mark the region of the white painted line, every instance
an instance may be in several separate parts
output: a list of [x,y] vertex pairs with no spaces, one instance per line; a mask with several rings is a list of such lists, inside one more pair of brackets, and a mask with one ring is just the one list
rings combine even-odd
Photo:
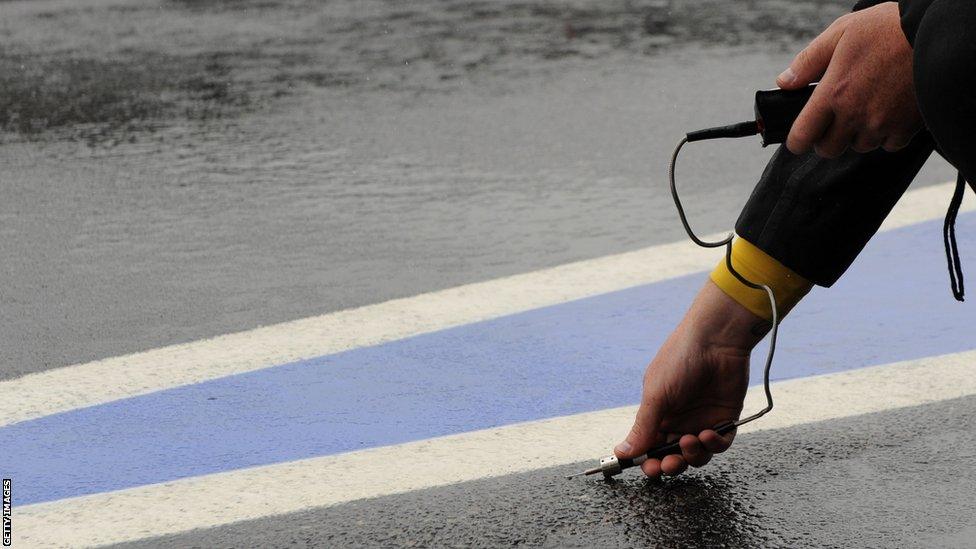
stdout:
[[[363,451],[240,470],[16,508],[14,518],[17,540],[30,546],[69,547],[99,545],[157,536],[375,497],[599,458],[628,430],[635,408],[626,407],[514,425]],[[773,390],[777,408],[769,415],[742,429],[746,433],[905,407],[976,394],[976,376],[971,375],[976,351],[967,352],[776,383]],[[746,401],[746,412],[763,406],[762,390],[754,387]]]
[[[931,186],[908,191],[899,202],[880,228],[881,231],[891,230],[928,220],[944,218],[955,186],[955,181]],[[974,194],[967,191],[964,195],[963,206],[960,208],[960,212],[976,210],[976,200],[970,195]]]
[[[188,343],[41,372],[0,383],[0,426],[77,408],[309,358],[372,345],[653,282],[710,269],[721,257],[721,251],[702,249],[685,240],[626,253],[587,260],[538,271],[415,296]],[[944,184],[909,192],[886,222],[886,230],[942,217],[951,194],[952,184]],[[974,205],[968,200],[963,210],[972,210]]]

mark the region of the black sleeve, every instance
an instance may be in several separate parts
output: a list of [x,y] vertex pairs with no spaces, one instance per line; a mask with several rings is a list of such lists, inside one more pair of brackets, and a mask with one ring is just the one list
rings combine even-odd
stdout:
[[809,281],[822,286],[830,286],[844,273],[876,231],[933,151],[934,145],[929,133],[920,132],[906,148],[894,153],[878,150],[864,155],[850,151],[835,160],[823,159],[813,153],[796,156],[782,145],[771,159],[736,223],[736,233]]
[[883,3],[887,1],[898,1],[902,29],[909,43],[914,46],[916,35],[922,19],[927,10],[935,0],[859,0],[851,11],[857,11]]
[[859,0],[852,9],[852,11],[858,11],[870,7],[883,3],[887,1],[895,1],[893,0]]
[[899,8],[901,16],[901,22],[902,28],[910,44],[914,45],[917,32],[926,11],[935,0],[899,0]]
[[[844,273],[877,230],[933,151],[934,143],[929,133],[921,132],[908,147],[892,154],[879,150],[864,155],[849,151],[837,160],[822,159],[813,153],[796,156],[782,145],[771,159],[736,223],[735,232],[801,276],[821,286],[830,286]],[[855,12],[890,0],[861,0],[854,7]],[[902,4],[928,5],[928,0],[902,0]]]
[[[914,45],[916,35],[922,19],[926,11],[935,0],[897,0],[901,17],[901,26],[910,44]],[[855,5],[852,11],[856,11],[870,7],[888,1],[895,1],[893,0],[859,0]]]

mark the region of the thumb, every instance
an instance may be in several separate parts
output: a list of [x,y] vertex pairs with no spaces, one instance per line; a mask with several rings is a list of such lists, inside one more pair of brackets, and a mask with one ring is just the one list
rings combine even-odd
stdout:
[[659,427],[661,414],[661,407],[659,403],[654,401],[643,401],[638,409],[633,426],[623,442],[619,443],[614,449],[615,455],[619,458],[631,458],[639,456],[647,452],[655,442]]
[[778,76],[776,82],[781,89],[798,89],[818,81],[826,71],[838,42],[843,34],[845,25],[841,25],[842,18],[833,24],[796,55],[789,67]]

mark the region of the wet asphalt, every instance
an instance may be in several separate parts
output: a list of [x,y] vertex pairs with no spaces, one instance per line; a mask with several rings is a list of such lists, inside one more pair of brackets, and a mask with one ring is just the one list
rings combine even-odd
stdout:
[[[684,238],[663,185],[667,156],[683,131],[749,117],[754,89],[768,87],[799,45],[846,8],[846,2],[757,0],[746,3],[706,2],[410,2],[245,2],[88,0],[84,2],[0,2],[0,270],[0,379],[353,307]],[[496,546],[973,546],[976,478],[975,398],[750,435],[703,470],[658,484],[630,475],[615,483],[563,479],[588,463],[410,493],[140,542],[139,546],[221,547]],[[684,192],[697,227],[706,233],[730,226],[770,153],[752,140],[689,151]],[[917,184],[943,183],[954,176],[944,162],[932,160]]]
[[[914,407],[740,436],[733,448],[702,469],[663,481],[652,481],[628,472],[609,483],[594,478],[566,480],[565,475],[593,465],[586,462],[391,496],[141,541],[124,547],[499,547],[503,546],[596,547],[973,547],[976,536],[976,436],[971,423],[976,414],[976,396]],[[478,456],[457,456],[476,467]],[[398,474],[396,463],[390,465],[390,475]]]
[[[843,2],[758,0],[732,9],[727,2],[420,2],[407,5],[379,2],[90,1],[74,2],[3,2],[0,23],[0,193],[0,379],[407,296],[684,238],[663,183],[667,159],[677,137],[689,129],[740,120],[751,115],[753,90],[769,86],[801,42],[846,8]],[[730,226],[770,153],[752,139],[689,150],[682,166],[682,188],[698,230],[716,232]],[[948,181],[953,173],[935,160],[919,184]]]

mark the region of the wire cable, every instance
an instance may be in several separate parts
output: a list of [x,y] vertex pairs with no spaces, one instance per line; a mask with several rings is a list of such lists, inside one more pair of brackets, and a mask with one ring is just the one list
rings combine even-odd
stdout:
[[[699,246],[706,248],[726,247],[725,261],[728,269],[736,279],[748,287],[758,290],[764,290],[768,296],[772,313],[772,325],[770,333],[770,343],[764,367],[763,384],[767,403],[765,408],[750,416],[731,422],[737,427],[755,420],[770,412],[773,407],[773,399],[770,387],[770,372],[775,352],[778,332],[779,317],[774,294],[769,286],[752,282],[735,270],[732,263],[732,245],[735,235],[731,233],[723,239],[712,242],[703,240],[695,234],[689,223],[677,191],[675,177],[675,171],[677,158],[682,148],[690,141],[686,135],[679,141],[672,154],[668,172],[671,194],[682,224],[690,239]],[[717,134],[695,140],[713,139],[724,137],[737,137],[741,135],[725,135]]]
[[[699,238],[691,228],[677,191],[675,173],[677,158],[684,145],[690,142],[722,138],[746,137],[763,131],[755,120],[732,125],[712,128],[689,133],[679,141],[672,154],[668,170],[671,194],[682,224],[689,237],[696,245],[706,248],[726,247],[725,259],[728,270],[740,282],[750,288],[765,291],[771,307],[772,325],[770,332],[770,344],[764,367],[763,384],[766,400],[766,407],[751,416],[725,422],[713,429],[722,436],[740,426],[762,417],[773,409],[773,399],[770,387],[770,373],[775,351],[778,332],[779,316],[773,291],[768,285],[754,283],[735,270],[732,261],[732,243],[735,237],[734,232],[720,240],[712,242]],[[614,455],[603,457],[597,466],[566,478],[602,473],[607,480],[625,469],[639,465],[648,459],[681,452],[678,440],[649,449],[645,454],[632,458],[618,458]]]

